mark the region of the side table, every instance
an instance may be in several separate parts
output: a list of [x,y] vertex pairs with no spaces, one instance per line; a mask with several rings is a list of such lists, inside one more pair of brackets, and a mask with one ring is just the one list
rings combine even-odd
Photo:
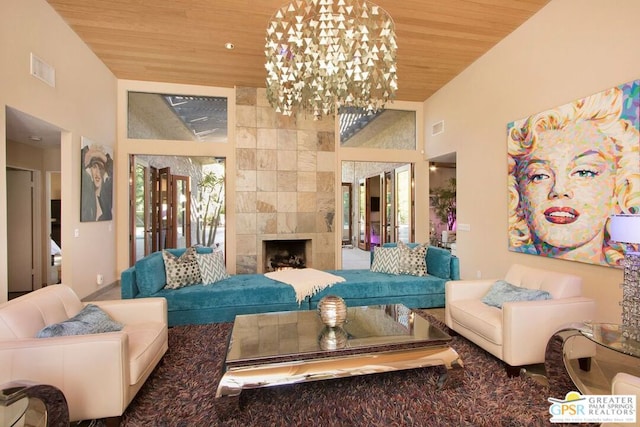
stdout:
[[624,372],[640,377],[640,342],[625,338],[622,334],[622,327],[618,324],[585,322],[568,325],[554,334],[547,345],[545,360],[545,367],[550,386],[563,390],[569,391],[571,386],[576,387],[583,394],[591,394],[606,395],[611,394],[611,386],[613,378],[618,372]]
[[39,384],[29,381],[16,381],[0,385],[0,425],[7,426],[19,425],[27,427],[69,427],[69,415],[67,401],[62,391],[55,387],[50,385]]

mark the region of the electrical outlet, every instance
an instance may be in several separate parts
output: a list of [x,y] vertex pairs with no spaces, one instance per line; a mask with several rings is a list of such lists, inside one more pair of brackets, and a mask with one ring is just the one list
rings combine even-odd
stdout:
[[98,285],[102,285],[103,283],[103,275],[101,274],[97,274],[96,280],[97,284]]
[[481,279],[482,278],[482,274],[480,270],[477,270],[477,279]]

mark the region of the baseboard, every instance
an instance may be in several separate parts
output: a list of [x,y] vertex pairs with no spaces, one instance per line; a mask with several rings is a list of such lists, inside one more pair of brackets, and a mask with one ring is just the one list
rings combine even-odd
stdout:
[[82,299],[82,301],[92,301],[97,299],[102,295],[116,287],[119,283],[119,281],[115,281],[102,287],[96,291]]

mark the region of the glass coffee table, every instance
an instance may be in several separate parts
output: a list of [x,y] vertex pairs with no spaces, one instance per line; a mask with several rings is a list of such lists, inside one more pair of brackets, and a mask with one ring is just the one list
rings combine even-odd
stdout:
[[[216,398],[238,398],[244,389],[273,386],[433,366],[443,366],[447,369],[440,376],[439,386],[458,384],[463,375],[463,364],[457,353],[449,345],[452,337],[417,313],[401,305],[348,307],[347,320],[342,328],[329,328],[324,325],[316,311],[296,311],[236,316],[229,341],[223,374],[216,392]],[[232,408],[238,405],[237,400],[227,406]]]

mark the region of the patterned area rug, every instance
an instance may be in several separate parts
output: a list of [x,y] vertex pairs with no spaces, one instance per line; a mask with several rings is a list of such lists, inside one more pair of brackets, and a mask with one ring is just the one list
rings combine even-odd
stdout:
[[[243,410],[233,417],[222,422],[218,418],[215,405],[215,394],[221,372],[227,340],[232,324],[219,324],[180,326],[169,329],[169,351],[123,415],[123,426],[402,426],[539,426],[550,425],[548,397],[563,398],[569,390],[555,390],[553,386],[547,387],[526,376],[507,378],[503,363],[460,336],[454,336],[452,346],[460,355],[465,366],[464,380],[458,387],[450,389],[437,389],[437,380],[443,368],[435,367],[244,391],[241,396]],[[427,317],[446,328],[442,323],[423,313]]]

